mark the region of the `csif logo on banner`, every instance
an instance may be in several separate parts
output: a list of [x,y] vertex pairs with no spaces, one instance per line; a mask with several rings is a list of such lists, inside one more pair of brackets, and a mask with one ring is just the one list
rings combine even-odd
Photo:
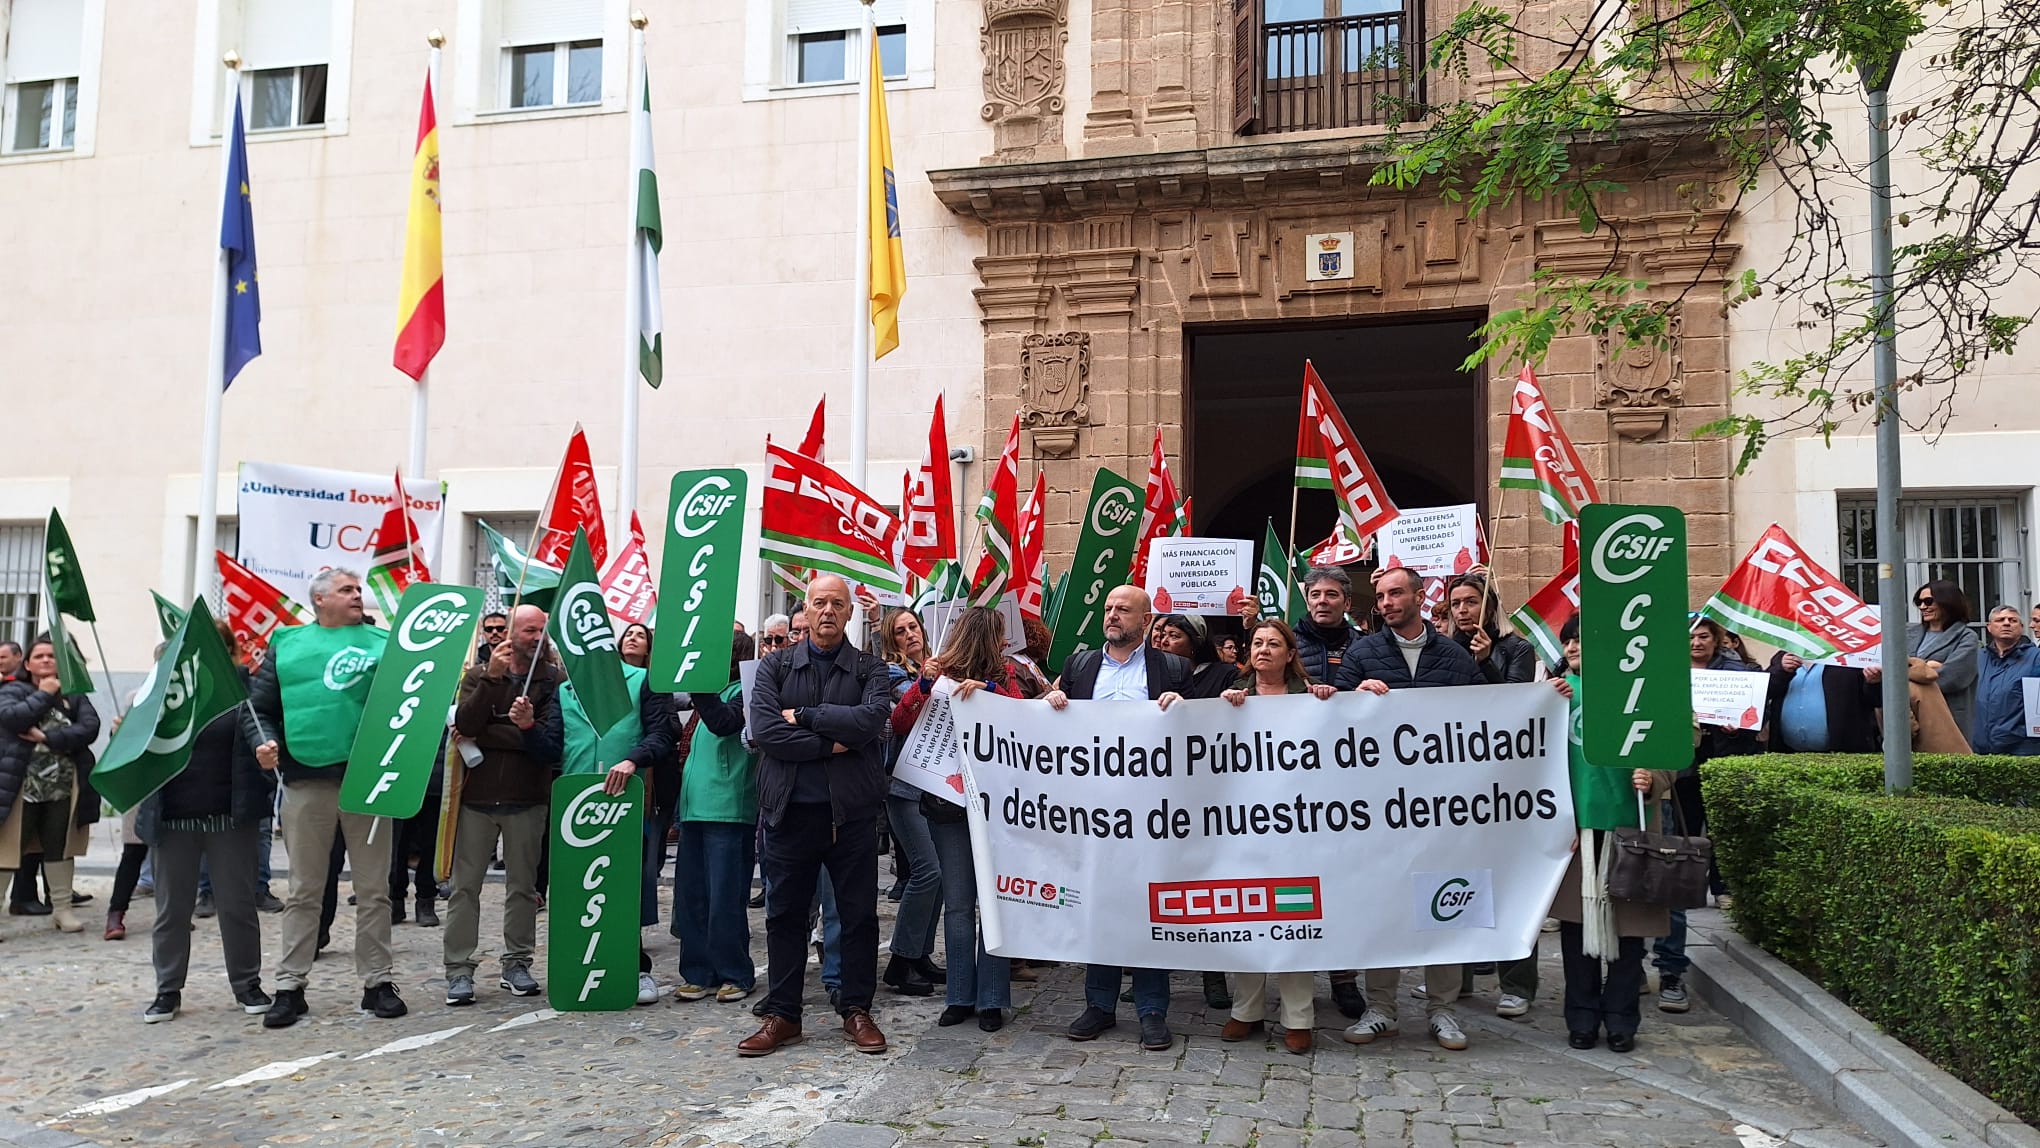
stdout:
[[377,655],[360,647],[350,645],[338,651],[328,660],[323,673],[324,684],[328,690],[339,692],[350,688],[364,677],[374,672],[378,663]]
[[1685,518],[1678,508],[1597,503],[1581,508],[1582,748],[1587,761],[1606,767],[1677,769],[1691,762],[1691,671],[1686,614],[1687,562]]
[[1457,929],[1491,929],[1495,927],[1494,880],[1491,868],[1458,872],[1434,872],[1412,873],[1410,880],[1413,925],[1420,930]]
[[399,602],[397,616],[371,684],[343,778],[339,805],[344,811],[372,816],[412,817],[422,808],[437,753],[446,733],[446,719],[469,651],[475,647],[484,592],[475,588],[418,583],[407,588]]
[[599,584],[583,580],[565,588],[559,595],[557,609],[562,613],[562,622],[559,628],[559,640],[568,653],[577,657],[585,656],[592,650],[615,651],[616,636],[608,618],[606,605]]
[[647,687],[657,692],[715,692],[729,683],[747,480],[741,468],[681,471],[674,475],[670,488],[669,513],[659,586],[662,640],[654,645]]
[[622,1011],[636,1005],[642,864],[644,783],[633,775],[620,795],[605,794],[606,765],[598,764],[602,772],[557,778],[551,791],[551,850],[547,929],[552,974],[548,979],[548,1004],[561,1011]]

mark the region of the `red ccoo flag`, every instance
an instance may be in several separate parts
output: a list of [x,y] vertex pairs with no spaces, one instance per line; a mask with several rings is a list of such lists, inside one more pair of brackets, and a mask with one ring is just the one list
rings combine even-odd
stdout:
[[278,627],[302,624],[309,619],[305,611],[275,587],[222,551],[216,551],[216,560],[222,581],[223,616],[233,629],[243,658],[256,658],[266,652],[270,636]]
[[532,550],[533,562],[564,569],[577,528],[587,532],[592,559],[598,570],[607,563],[608,554],[597,485],[589,449],[582,427],[576,424],[541,521],[541,534]]
[[1162,429],[1158,426],[1153,438],[1144,507],[1137,534],[1128,581],[1130,585],[1144,586],[1150,541],[1156,537],[1186,535],[1189,531],[1189,502],[1181,498],[1168,467],[1163,447]]
[[906,538],[903,561],[920,578],[930,578],[936,562],[957,557],[954,496],[942,396],[938,395],[931,420],[927,448],[919,470],[908,475],[902,504]]
[[1042,618],[1045,576],[1045,508],[1046,486],[1045,472],[1038,471],[1032,494],[1021,513],[1016,560],[1012,582],[1021,615],[1038,620]]

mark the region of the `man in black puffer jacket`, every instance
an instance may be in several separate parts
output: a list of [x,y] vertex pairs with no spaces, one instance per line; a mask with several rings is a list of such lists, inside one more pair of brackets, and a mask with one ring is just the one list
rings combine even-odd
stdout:
[[1424,618],[1422,578],[1408,568],[1395,568],[1383,573],[1376,583],[1377,607],[1384,621],[1383,629],[1360,638],[1348,649],[1345,670],[1367,692],[1385,693],[1390,689],[1474,685],[1486,682],[1472,655],[1449,638],[1437,633]]
[[1337,566],[1313,567],[1307,570],[1302,581],[1307,616],[1296,625],[1297,652],[1305,670],[1314,681],[1328,683],[1341,690],[1352,689],[1361,679],[1347,662],[1350,647],[1363,635],[1347,621],[1352,602],[1352,583],[1346,572]]

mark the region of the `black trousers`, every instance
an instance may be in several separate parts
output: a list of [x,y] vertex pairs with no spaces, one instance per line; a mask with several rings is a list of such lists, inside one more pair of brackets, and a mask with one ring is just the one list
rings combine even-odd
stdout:
[[[439,820],[439,801],[437,795],[429,795],[418,815],[393,824],[395,835],[392,845],[389,887],[393,905],[400,905],[407,897],[415,879],[415,896],[418,901],[432,901],[438,895],[434,864]],[[415,868],[408,861],[413,853],[418,858]]]
[[132,896],[139,882],[140,872],[149,852],[147,844],[125,843],[118,863],[112,893],[107,906],[109,912],[117,911],[124,912],[130,908]]
[[762,866],[768,891],[766,922],[768,957],[768,989],[765,1013],[799,1022],[808,948],[810,909],[815,899],[818,874],[826,868],[834,888],[841,925],[842,979],[839,1008],[869,1010],[876,989],[878,936],[877,899],[877,821],[875,816],[831,828],[828,804],[789,804],[778,823],[765,827]]
[[[1665,831],[1693,835],[1706,834],[1707,820],[1702,788],[1697,768],[1682,771],[1675,777],[1673,809],[1677,818],[1683,820],[1684,828],[1680,828],[1679,821],[1668,818],[1665,823]],[[1727,891],[1716,862],[1710,862],[1709,881],[1710,892],[1718,896]]]
[[1617,959],[1604,965],[1601,959],[1583,954],[1583,926],[1573,922],[1560,922],[1560,933],[1564,978],[1564,1008],[1566,1027],[1570,1032],[1595,1033],[1604,1027],[1609,1034],[1636,1035],[1640,1022],[1639,996],[1644,984],[1643,958],[1645,949],[1644,938],[1621,936]]

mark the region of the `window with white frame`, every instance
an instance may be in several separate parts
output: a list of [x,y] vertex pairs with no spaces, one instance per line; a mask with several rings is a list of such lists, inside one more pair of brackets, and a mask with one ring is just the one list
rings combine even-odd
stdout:
[[70,150],[75,146],[84,23],[82,5],[73,0],[0,0],[0,31],[4,31],[4,103],[0,103],[0,154],[11,155]]
[[[232,557],[238,557],[238,518],[233,516],[221,516],[215,520],[215,549]],[[186,552],[196,557],[197,541],[197,518],[193,516],[186,519]],[[217,616],[221,616],[224,610],[223,592],[216,580],[208,593],[208,604]],[[189,588],[187,580],[185,596],[188,596]]]
[[491,514],[469,517],[468,529],[471,584],[484,590],[484,609],[491,611],[506,611],[516,595],[516,571],[501,571],[496,565],[485,534],[475,522],[486,521],[491,528],[520,547],[528,547],[539,520],[536,514]]
[[[2006,493],[1963,494],[1903,497],[1899,506],[1907,559],[1904,589],[1908,593],[1927,582],[1942,579],[1953,580],[1970,600],[1973,624],[1980,630],[1986,613],[1994,604],[2028,602],[2034,597],[2026,575],[2027,531],[2019,496]],[[1841,578],[1868,603],[1877,603],[1878,595],[1874,496],[1840,496],[1838,504]]]
[[[863,5],[857,0],[784,0],[785,55],[782,83],[797,86],[850,83],[860,80],[870,51],[863,39]],[[889,79],[904,79],[908,74],[908,32],[906,0],[876,0],[874,15],[883,75]]]
[[25,645],[41,629],[44,549],[44,526],[39,523],[0,524],[0,640],[11,640]]
[[603,9],[600,0],[503,0],[497,13],[501,48],[497,107],[505,109],[537,109],[600,104],[603,94]]
[[239,50],[244,62],[242,76],[248,131],[273,131],[322,126],[326,123],[329,69],[332,57],[332,0],[241,0]]

